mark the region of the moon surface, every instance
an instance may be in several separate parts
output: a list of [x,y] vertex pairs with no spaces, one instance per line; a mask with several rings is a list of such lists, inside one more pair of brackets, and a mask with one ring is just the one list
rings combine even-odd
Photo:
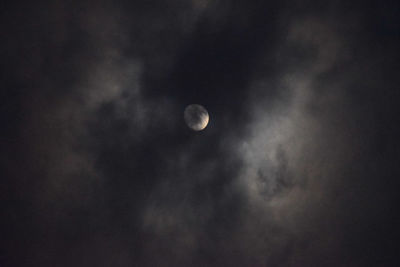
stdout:
[[209,115],[207,111],[203,106],[196,104],[192,104],[188,106],[187,106],[184,111],[184,119],[189,128],[190,128],[195,131],[200,131],[204,129],[208,125],[209,119]]

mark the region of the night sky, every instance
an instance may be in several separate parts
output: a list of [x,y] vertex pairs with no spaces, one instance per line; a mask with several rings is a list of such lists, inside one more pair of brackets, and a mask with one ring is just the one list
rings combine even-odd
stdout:
[[[400,266],[397,246],[399,242],[400,130],[400,4],[396,1],[319,1],[203,0],[85,1],[32,1],[0,5],[0,266],[76,267],[91,266],[117,267],[142,266]],[[183,113],[188,104],[203,104],[211,117],[208,125],[203,131],[193,131],[185,124]]]

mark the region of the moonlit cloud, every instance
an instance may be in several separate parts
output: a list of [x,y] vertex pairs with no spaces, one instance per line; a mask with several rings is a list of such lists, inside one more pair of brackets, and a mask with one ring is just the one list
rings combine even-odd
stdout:
[[[396,147],[392,141],[398,138],[398,126],[394,119],[397,109],[397,16],[393,9],[376,3],[282,3],[198,0],[166,2],[155,0],[145,3],[133,2],[65,3],[29,4],[27,10],[11,5],[0,27],[8,38],[3,42],[5,89],[2,112],[4,140],[0,143],[5,152],[0,160],[5,187],[1,192],[3,212],[0,266],[343,266],[390,265],[394,240],[392,210],[396,202]],[[193,132],[184,124],[183,111],[191,102],[205,105],[211,119],[203,131]]]

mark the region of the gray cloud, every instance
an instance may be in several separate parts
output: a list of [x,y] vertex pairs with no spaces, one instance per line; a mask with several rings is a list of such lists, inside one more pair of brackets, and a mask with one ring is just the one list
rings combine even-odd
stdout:
[[[9,32],[16,45],[5,44],[11,66],[9,71],[21,85],[21,95],[17,102],[23,110],[16,132],[18,142],[7,144],[10,156],[1,158],[1,165],[7,166],[6,183],[10,189],[4,190],[5,212],[12,214],[2,227],[5,234],[4,254],[0,260],[10,265],[71,266],[305,266],[316,265],[339,266],[364,266],[376,259],[368,254],[384,255],[391,243],[382,239],[386,234],[378,220],[387,220],[394,194],[381,183],[381,179],[391,182],[389,169],[394,164],[380,156],[394,150],[389,144],[396,132],[389,117],[395,99],[385,96],[395,84],[390,70],[383,67],[395,55],[385,53],[365,43],[368,38],[365,20],[349,26],[357,18],[362,19],[365,10],[354,15],[341,13],[342,7],[331,5],[326,9],[316,6],[306,9],[257,2],[205,1],[164,2],[103,4],[97,6],[87,3],[76,5],[59,3],[33,9],[25,21],[13,26]],[[210,124],[203,132],[195,133],[186,128],[183,119],[183,108],[194,100],[206,106],[210,114]],[[29,54],[22,65],[18,55],[22,52]],[[383,122],[390,126],[378,129],[375,124]],[[366,246],[370,239],[378,245]],[[378,95],[376,87],[384,86]],[[28,33],[37,30],[38,36]]]

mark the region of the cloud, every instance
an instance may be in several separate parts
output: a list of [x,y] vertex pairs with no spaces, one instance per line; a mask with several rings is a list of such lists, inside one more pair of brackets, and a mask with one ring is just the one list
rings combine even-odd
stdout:
[[[18,142],[4,146],[11,152],[0,161],[7,169],[7,188],[3,195],[14,204],[6,205],[11,219],[4,222],[6,244],[5,262],[23,266],[29,260],[40,266],[134,265],[213,266],[279,266],[342,265],[361,266],[370,262],[372,250],[383,256],[391,241],[382,240],[387,233],[378,221],[387,220],[394,194],[381,181],[392,182],[390,170],[394,163],[381,156],[396,150],[388,144],[397,135],[390,114],[395,114],[392,69],[385,66],[395,56],[389,48],[387,54],[367,43],[371,31],[364,20],[349,28],[347,24],[355,19],[335,5],[306,7],[298,3],[277,5],[258,1],[253,3],[224,1],[164,1],[145,3],[59,4],[33,8],[25,22],[16,23],[9,32],[16,45],[6,44],[8,60],[14,63],[8,69],[20,86],[20,93],[13,98],[23,111],[15,126]],[[204,104],[210,114],[210,123],[204,131],[195,133],[186,127],[182,111],[190,103]],[[23,31],[25,43],[16,41]],[[356,11],[357,19],[366,11]],[[38,35],[30,35],[35,28]]]

